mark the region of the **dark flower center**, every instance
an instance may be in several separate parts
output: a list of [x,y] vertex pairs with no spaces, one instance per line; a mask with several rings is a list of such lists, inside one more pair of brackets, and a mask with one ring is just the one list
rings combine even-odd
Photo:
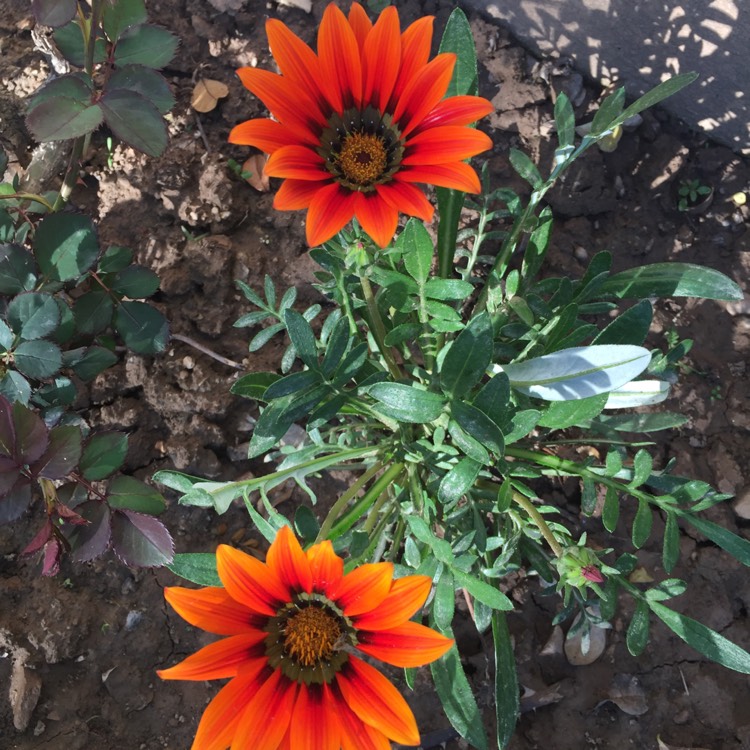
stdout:
[[345,111],[342,116],[335,113],[329,118],[328,124],[321,134],[319,153],[325,160],[326,168],[340,184],[352,190],[367,192],[375,191],[375,186],[389,181],[400,165],[404,149],[400,132],[389,115],[369,107],[363,111],[352,109]]
[[355,630],[351,623],[335,605],[322,595],[301,593],[294,597],[293,601],[285,605],[266,625],[265,653],[272,669],[280,669],[287,678],[307,684],[330,683],[349,657],[347,650],[357,643]]

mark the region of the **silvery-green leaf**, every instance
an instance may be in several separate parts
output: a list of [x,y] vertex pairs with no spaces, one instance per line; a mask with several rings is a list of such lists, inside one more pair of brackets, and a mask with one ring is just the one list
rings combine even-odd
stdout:
[[593,345],[595,346],[569,348],[518,363],[493,367],[497,371],[504,371],[509,378],[511,387],[527,395],[551,401],[573,400],[613,391],[630,382],[646,369],[651,359],[651,353],[643,347],[630,345]]
[[617,409],[651,405],[664,401],[669,395],[669,385],[666,381],[652,380],[640,380],[627,383],[611,392],[605,405],[604,409]]

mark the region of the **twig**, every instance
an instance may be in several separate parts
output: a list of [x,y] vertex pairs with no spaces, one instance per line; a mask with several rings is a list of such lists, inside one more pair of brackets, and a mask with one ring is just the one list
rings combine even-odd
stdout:
[[224,357],[199,343],[193,339],[181,334],[172,334],[171,338],[183,342],[209,356],[221,363],[238,370],[242,370],[245,369],[243,365],[233,360]]
[[211,153],[211,149],[201,121],[200,116],[198,112],[194,112],[198,130],[204,144],[207,153]]

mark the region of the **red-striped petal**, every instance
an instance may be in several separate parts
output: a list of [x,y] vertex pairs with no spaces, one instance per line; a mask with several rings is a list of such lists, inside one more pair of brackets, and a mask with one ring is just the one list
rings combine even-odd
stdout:
[[413,165],[432,165],[460,161],[492,148],[492,141],[485,133],[471,128],[456,126],[442,126],[423,131],[408,140],[402,164],[406,166]]
[[190,589],[182,587],[169,587],[164,589],[165,599],[180,616],[189,623],[208,632],[223,636],[240,634],[262,628],[268,619],[259,615],[233,599],[223,587],[208,587],[200,589]]
[[326,684],[318,685],[314,684],[308,685],[301,684],[290,723],[290,746],[296,750],[341,750],[341,725],[330,690]]
[[276,750],[287,732],[295,702],[298,685],[282,676],[281,672],[276,669],[243,709],[232,743],[233,748],[245,750]]
[[308,560],[293,532],[288,526],[282,526],[267,553],[266,563],[278,576],[283,583],[295,592],[311,593],[313,579]]
[[217,568],[220,579],[230,595],[253,611],[273,617],[281,606],[290,601],[291,596],[288,589],[268,566],[253,557],[227,545],[220,545],[217,549]]
[[341,746],[343,750],[391,750],[391,744],[387,737],[379,730],[363,722],[348,706],[337,684],[333,682],[330,692],[340,722],[341,732]]
[[354,214],[356,194],[334,183],[317,191],[309,206],[307,217],[306,234],[307,242],[311,247],[319,245],[331,238],[350,221]]
[[329,181],[317,181],[286,179],[281,185],[274,198],[273,207],[278,210],[297,210],[307,208],[315,195],[319,190],[331,182]]
[[360,50],[352,28],[341,11],[332,3],[326,7],[319,29],[317,46],[322,80],[330,81],[336,101],[330,103],[339,114],[345,109],[354,106],[359,107],[362,100],[362,72]]
[[364,80],[363,105],[371,104],[380,111],[384,111],[388,104],[399,73],[401,57],[401,35],[397,8],[389,6],[381,14],[366,39],[363,52],[363,72]]
[[467,95],[450,97],[439,102],[423,119],[414,132],[420,132],[429,128],[445,125],[459,125],[463,126],[471,124],[494,111],[494,107],[490,101],[480,97]]
[[236,676],[243,665],[259,659],[265,663],[264,648],[256,648],[267,638],[267,633],[258,631],[253,633],[229,637],[207,645],[171,668],[156,671],[160,678],[167,680],[205,680],[218,679]]
[[447,164],[438,164],[422,166],[403,167],[397,175],[397,180],[409,183],[422,183],[459,190],[471,193],[478,193],[482,190],[479,179],[473,168],[465,162],[456,162]]
[[413,714],[407,703],[395,687],[377,670],[356,657],[351,656],[344,668],[336,675],[336,681],[347,704],[360,720],[382,732],[385,736],[396,742],[406,745],[419,745],[419,734]]
[[329,590],[340,585],[344,571],[343,559],[335,553],[332,544],[328,539],[312,546],[306,552],[313,576],[313,591],[326,594]]
[[301,145],[288,145],[277,150],[270,156],[265,168],[266,174],[271,177],[291,178],[301,180],[320,181],[332,176],[323,168],[324,160],[314,150]]
[[432,584],[432,580],[428,576],[413,575],[394,580],[387,596],[375,609],[354,618],[354,625],[359,630],[377,630],[394,628],[408,621],[424,604],[429,594]]
[[393,115],[394,121],[399,127],[403,136],[407,136],[410,132],[420,125],[421,121],[444,97],[450,83],[453,72],[456,56],[450,52],[439,55],[418,71],[404,90],[400,97]]
[[428,62],[431,47],[434,21],[433,16],[424,16],[413,23],[402,33],[402,60],[398,79],[394,89],[391,109],[418,71],[422,69]]
[[231,744],[244,708],[266,680],[271,671],[263,670],[264,663],[260,663],[244,669],[241,674],[224,686],[209,704],[203,713],[191,750],[226,750]]
[[394,209],[419,218],[426,222],[431,222],[434,212],[434,207],[427,199],[422,191],[410,184],[394,180],[386,184],[376,186],[377,193]]
[[365,231],[379,247],[384,248],[392,241],[398,222],[398,209],[393,207],[376,192],[370,193],[358,193],[355,209],[355,214]]
[[452,647],[454,641],[429,628],[417,623],[410,621],[389,630],[368,631],[358,632],[358,649],[368,655],[394,666],[407,668],[421,666],[437,660]]
[[236,144],[254,146],[269,154],[285,146],[299,143],[299,137],[288,128],[278,122],[267,119],[252,119],[239,124],[230,131],[228,142]]
[[339,586],[329,589],[329,595],[343,611],[347,617],[353,617],[375,609],[382,603],[387,596],[391,588],[393,572],[393,565],[389,563],[371,563],[359,566],[344,576]]

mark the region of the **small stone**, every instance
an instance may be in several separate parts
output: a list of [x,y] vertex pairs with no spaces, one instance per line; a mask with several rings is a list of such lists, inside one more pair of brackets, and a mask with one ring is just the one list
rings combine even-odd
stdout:
[[688,709],[684,709],[673,716],[673,722],[678,725],[682,725],[687,723],[690,718],[690,713]]
[[46,727],[43,721],[39,720],[37,723],[33,731],[34,736],[40,736],[45,731]]
[[736,498],[733,504],[733,509],[737,516],[746,520],[750,520],[750,490]]
[[10,684],[9,695],[13,716],[14,727],[21,733],[28,728],[32,714],[37,704],[40,695],[42,682],[40,676],[18,659],[13,666]]

